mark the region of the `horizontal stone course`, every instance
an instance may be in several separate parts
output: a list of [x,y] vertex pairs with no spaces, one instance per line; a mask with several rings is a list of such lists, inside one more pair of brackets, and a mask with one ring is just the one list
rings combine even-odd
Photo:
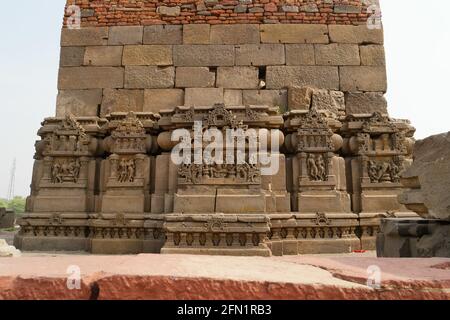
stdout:
[[111,89],[104,89],[103,92],[103,98],[101,108],[101,116],[105,116],[113,112],[128,112],[132,111],[139,112],[143,111],[144,95],[144,91],[142,90]]
[[340,43],[366,44],[383,44],[383,29],[369,29],[367,25],[360,25],[356,26],[350,25],[329,25],[329,34],[331,42]]
[[242,45],[236,46],[236,65],[241,66],[254,66],[277,65],[284,65],[286,61],[285,56],[285,49],[283,45],[279,44],[261,44],[259,45],[251,44]]
[[387,92],[387,84],[386,69],[383,67],[359,66],[345,66],[343,67],[339,67],[340,87],[341,91],[349,92],[360,91],[368,91]]
[[346,106],[346,114],[370,114],[376,112],[387,114],[387,102],[382,92],[374,92],[360,93],[353,92],[345,94]]
[[176,87],[182,88],[185,87],[214,87],[216,78],[215,72],[211,72],[208,67],[177,67],[176,70]]
[[84,61],[85,47],[62,47],[60,53],[60,66],[62,67],[75,66],[79,66],[83,65]]
[[62,90],[79,89],[113,88],[123,88],[124,84],[124,69],[121,67],[63,67],[59,69],[58,89]]
[[123,46],[90,46],[86,47],[86,51],[84,57],[84,65],[91,66],[122,66],[122,58]]
[[146,44],[183,44],[183,33],[182,26],[176,25],[155,25],[153,26],[147,26],[144,28],[143,43]]
[[210,37],[210,43],[215,44],[260,44],[260,35],[259,26],[255,24],[237,24],[235,25],[215,25],[211,26]]
[[315,65],[315,58],[314,45],[310,44],[285,44],[286,56],[286,65]]
[[266,79],[267,89],[284,89],[290,86],[311,86],[328,89],[339,90],[339,76],[337,67],[321,66],[269,66],[267,69],[267,74]]
[[91,89],[89,90],[60,90],[57,97],[56,108],[56,117],[63,117],[68,114],[73,114],[79,116],[98,116],[98,108],[102,102],[102,89]]
[[215,104],[224,102],[224,90],[221,88],[185,88],[185,106],[210,106]]
[[328,45],[315,45],[315,61],[316,65],[332,65],[336,66],[343,65],[360,65],[361,61],[360,58],[360,54],[358,45],[346,44],[337,44],[333,43]]
[[286,111],[287,107],[287,90],[243,90],[243,101],[244,105],[261,105],[276,106],[281,107],[282,111]]
[[217,82],[216,86],[229,89],[254,89],[258,88],[259,82],[259,73],[257,68],[253,67],[219,67],[217,74]]
[[199,66],[233,66],[235,62],[235,49],[233,45],[175,45],[173,48],[173,57],[175,66],[192,66],[190,67]]
[[144,101],[143,112],[152,112],[156,113],[161,110],[175,107],[184,105],[184,91],[181,89],[148,89],[144,91]]
[[85,27],[87,28],[75,29],[69,29],[63,28],[61,35],[61,46],[85,46],[106,45],[108,42],[108,27]]
[[325,43],[323,44],[329,43],[328,33],[328,29],[327,25],[288,24],[266,24],[260,26],[261,34],[261,42],[264,43]]
[[135,45],[143,43],[143,26],[117,26],[109,28],[109,34],[108,45]]
[[173,67],[142,66],[127,66],[125,69],[125,88],[134,89],[161,88],[170,88],[174,87],[175,77],[175,68]]
[[144,66],[149,65],[164,66],[173,65],[172,52],[172,46],[166,45],[133,45],[131,46],[125,46],[123,54],[123,65],[128,66]]

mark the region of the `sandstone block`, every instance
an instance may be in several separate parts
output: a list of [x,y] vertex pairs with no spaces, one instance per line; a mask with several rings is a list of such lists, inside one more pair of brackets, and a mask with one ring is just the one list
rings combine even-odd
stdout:
[[[426,212],[417,211],[422,217],[447,220],[450,220],[450,186],[448,182],[450,179],[450,132],[434,135],[418,141],[415,143],[413,155],[414,159],[413,165],[402,173],[402,183],[413,180],[418,182],[418,186],[411,190],[406,192],[399,197],[400,202],[409,208],[414,209],[414,207],[423,206],[426,208]],[[414,201],[414,192],[419,192],[423,201]],[[447,244],[448,238],[449,233],[447,233]]]
[[219,25],[212,25],[210,33],[210,43],[215,44],[260,44],[260,34],[259,25],[255,24],[236,24],[230,25],[223,24]]
[[332,43],[334,44],[322,45],[315,45],[315,57],[316,65],[360,65],[360,58],[359,49],[358,45],[346,44],[340,44]]
[[133,89],[133,88],[137,89],[144,88],[142,89],[157,88],[171,88],[174,86],[175,78],[175,68],[173,67],[142,66],[127,66],[125,69],[125,88]]
[[328,29],[326,25],[312,24],[264,24],[260,26],[261,34],[261,42],[264,43],[322,43],[324,44],[329,43],[328,33]]
[[209,24],[188,24],[183,26],[183,43],[186,44],[209,44],[210,42],[210,28],[211,28]]
[[243,91],[241,90],[233,90],[227,89],[225,90],[224,91],[224,104],[227,106],[239,106],[243,105]]
[[361,63],[362,65],[373,66],[385,66],[385,54],[384,47],[381,45],[368,45],[366,46],[360,46]]
[[386,71],[384,67],[356,66],[350,66],[346,67],[340,67],[340,83],[341,91],[371,91],[386,92],[387,86]]
[[198,87],[196,88],[205,87],[215,87],[215,72],[211,72],[208,67],[177,67],[176,70],[176,87]]
[[360,93],[351,92],[346,94],[346,114],[370,114],[375,112],[379,112],[385,114],[387,113],[387,102],[383,94],[383,93],[374,92]]
[[185,93],[185,106],[209,106],[213,105],[217,103],[224,103],[224,93],[222,88],[186,88]]
[[183,31],[181,25],[153,25],[151,26],[146,26],[144,29],[143,44],[182,44],[183,38]]
[[310,44],[286,44],[286,65],[315,65],[315,60],[314,45]]
[[344,93],[339,91],[328,90],[322,89],[314,89],[312,97],[312,108],[323,111],[327,111],[326,114],[333,116],[337,116],[340,114],[344,114],[345,110],[345,100]]
[[282,110],[286,110],[287,106],[287,90],[243,90],[243,101],[244,105],[258,105],[277,106],[281,108]]
[[108,44],[111,45],[135,45],[143,43],[143,39],[144,27],[142,26],[113,26],[115,27],[110,27],[109,31],[109,35]]
[[80,66],[83,64],[84,60],[85,48],[83,47],[61,47],[60,56],[60,66],[63,67],[76,66]]
[[217,86],[219,87],[233,89],[253,89],[258,88],[259,84],[259,73],[258,68],[252,67],[219,67],[217,73]]
[[123,65],[137,66],[141,65],[142,66],[148,65],[167,66],[173,64],[172,55],[172,47],[163,45],[133,45],[131,46],[125,46],[123,54]]
[[101,116],[105,116],[113,112],[128,112],[132,111],[137,112],[143,112],[144,96],[144,91],[142,90],[111,89],[104,89],[103,92],[103,97],[101,109]]
[[370,44],[383,44],[383,29],[370,29],[365,25],[352,26],[354,25],[328,25],[330,39],[332,41],[330,42],[339,43]]
[[235,51],[234,46],[230,45],[174,45],[174,62],[175,66],[233,66],[235,61]]
[[161,15],[164,16],[173,16],[171,17],[179,16],[181,12],[181,7],[179,6],[175,6],[171,7],[167,6],[159,6],[156,12]]
[[101,66],[121,66],[122,62],[122,55],[123,47],[119,46],[90,46],[86,48],[84,59],[84,65]]
[[177,106],[184,106],[184,91],[181,89],[146,89],[144,96],[144,105],[143,112],[149,112],[158,113],[160,110],[165,109],[173,108]]
[[60,90],[57,97],[56,116],[59,117],[63,117],[68,114],[72,114],[75,116],[98,116],[98,108],[102,102],[102,89],[92,89],[90,90]]
[[236,46],[236,65],[241,66],[254,66],[277,65],[285,65],[285,50],[283,45],[277,44],[271,44],[253,45],[242,45]]
[[289,110],[309,110],[312,104],[312,100],[313,88],[309,87],[291,86],[288,89],[288,106]]
[[61,35],[61,46],[85,46],[106,45],[108,41],[108,27],[86,27],[88,28],[75,29],[71,29],[63,28]]
[[267,69],[266,81],[267,79],[267,89],[280,89],[287,88],[290,86],[312,86],[322,88],[337,90],[339,89],[339,76],[337,67],[319,66],[269,66]]
[[120,67],[70,67],[68,68],[64,67],[59,69],[58,89],[62,90],[79,89],[111,88],[123,88],[124,82],[124,69]]

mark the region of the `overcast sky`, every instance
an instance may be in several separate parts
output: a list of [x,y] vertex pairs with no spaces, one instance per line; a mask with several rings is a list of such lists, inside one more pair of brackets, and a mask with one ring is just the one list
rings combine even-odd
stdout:
[[[55,107],[57,74],[59,58],[59,39],[65,0],[23,0],[3,2],[0,8],[0,108],[1,112],[0,139],[0,197],[6,197],[11,166],[14,158],[17,158],[17,166],[15,190],[17,195],[28,196],[33,163],[34,143],[37,138],[36,133],[43,119],[54,114]],[[416,137],[420,138],[450,130],[450,93],[449,82],[450,66],[450,1],[446,0],[394,0],[381,0],[385,33],[385,42],[388,72],[388,97],[390,115],[396,118],[409,118],[417,129]]]

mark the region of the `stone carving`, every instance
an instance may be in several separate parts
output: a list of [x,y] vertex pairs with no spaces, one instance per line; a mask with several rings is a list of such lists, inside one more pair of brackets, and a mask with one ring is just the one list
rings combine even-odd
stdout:
[[382,161],[378,162],[371,160],[368,163],[368,172],[370,179],[370,183],[376,183],[393,182],[397,183],[401,180],[399,174],[401,170],[400,165],[396,164],[394,160],[387,162]]
[[324,161],[325,155],[321,154],[309,154],[307,160],[307,167],[309,178],[313,181],[327,181],[328,179],[328,174],[327,170],[328,166],[325,160]]
[[184,164],[179,167],[178,171],[178,175],[181,184],[187,183],[198,184],[230,184],[234,183],[253,184],[260,184],[261,172],[259,166],[255,164],[243,163],[245,164],[215,164],[211,165],[205,164],[200,165],[196,164]]
[[329,225],[331,224],[331,220],[327,217],[325,213],[316,213],[316,218],[315,218],[310,221],[316,224],[314,225],[320,226],[325,225]]
[[145,128],[143,126],[142,122],[138,119],[134,113],[129,113],[125,119],[123,119],[111,134],[111,137],[113,141],[113,145],[111,149],[112,153],[120,154],[127,153],[146,153],[146,141],[147,137]]
[[79,178],[81,166],[80,160],[78,159],[71,159],[55,160],[52,165],[51,170],[51,183],[58,184],[66,182],[70,182],[77,183]]
[[136,174],[136,163],[134,159],[122,159],[117,165],[118,181],[122,183],[127,182],[134,182]]
[[43,154],[47,156],[51,155],[78,154],[86,154],[88,151],[90,139],[85,130],[75,118],[73,115],[67,115],[56,130],[50,134],[45,136],[44,139],[46,145]]

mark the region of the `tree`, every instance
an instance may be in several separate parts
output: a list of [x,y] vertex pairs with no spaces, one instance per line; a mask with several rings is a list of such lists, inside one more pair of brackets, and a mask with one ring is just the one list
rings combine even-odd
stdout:
[[8,202],[7,202],[6,206],[8,209],[15,210],[13,211],[17,214],[24,213],[25,211],[25,207],[26,199],[22,197],[16,196],[16,197]]
[[6,208],[8,207],[8,203],[7,200],[3,199],[0,198],[0,208]]

